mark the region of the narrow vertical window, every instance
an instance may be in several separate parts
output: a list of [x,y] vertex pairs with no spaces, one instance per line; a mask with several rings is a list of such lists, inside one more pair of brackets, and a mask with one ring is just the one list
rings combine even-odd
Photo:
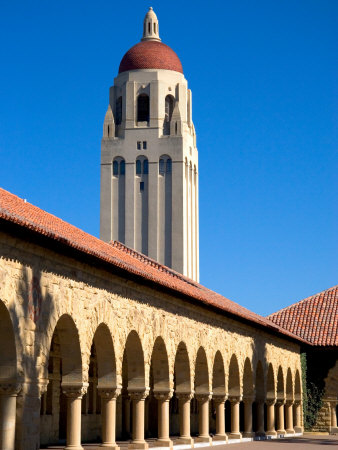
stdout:
[[120,175],[125,175],[125,161],[123,160],[121,160],[120,165]]
[[147,149],[147,141],[143,141],[143,149]]
[[149,99],[148,95],[144,94],[142,94],[138,96],[137,105],[137,121],[140,122],[149,122]]
[[148,31],[150,35],[151,32],[151,25],[149,21],[148,26]]
[[107,129],[107,134],[109,138],[110,135],[110,127],[108,124]]
[[172,161],[169,157],[166,163],[166,173],[171,173],[172,171]]
[[141,192],[144,191],[144,182],[140,182],[140,190]]
[[154,23],[154,32],[156,35],[156,23]]
[[137,141],[137,149],[140,150],[141,150],[141,141]]
[[114,161],[113,164],[113,175],[116,176],[118,175],[118,167],[119,165],[117,161]]
[[148,159],[145,159],[143,162],[143,174],[148,174],[149,170]]
[[163,134],[165,135],[169,135],[170,133],[170,123],[172,116],[174,107],[174,103],[175,101],[172,95],[167,95],[165,99],[165,114],[163,130]]
[[142,170],[141,166],[141,162],[140,160],[136,160],[136,173],[137,175],[141,175]]
[[163,175],[164,173],[164,159],[161,158],[159,161],[159,174]]
[[115,119],[116,125],[120,125],[122,121],[122,97],[120,96],[116,101],[116,115]]

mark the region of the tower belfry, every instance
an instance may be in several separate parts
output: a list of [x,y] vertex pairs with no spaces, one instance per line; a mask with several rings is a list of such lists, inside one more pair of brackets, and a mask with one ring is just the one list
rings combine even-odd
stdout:
[[198,226],[198,156],[194,126],[192,121],[191,92],[188,88],[180,60],[172,49],[160,41],[158,18],[151,7],[144,18],[142,40],[125,53],[121,61],[118,74],[110,90],[109,103],[104,122],[101,150],[101,191],[100,238],[106,241],[116,240],[197,281],[199,277]]

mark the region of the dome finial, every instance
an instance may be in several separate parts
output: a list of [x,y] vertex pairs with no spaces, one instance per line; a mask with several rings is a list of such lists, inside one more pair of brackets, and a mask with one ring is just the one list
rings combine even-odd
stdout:
[[159,36],[159,26],[157,17],[152,7],[149,7],[149,9],[144,19],[143,36],[141,40],[143,41],[152,40],[157,41],[161,41],[160,37]]

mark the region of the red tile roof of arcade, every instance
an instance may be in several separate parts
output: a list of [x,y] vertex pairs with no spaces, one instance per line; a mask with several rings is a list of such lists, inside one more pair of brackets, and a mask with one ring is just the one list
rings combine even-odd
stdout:
[[337,285],[289,306],[268,316],[269,319],[279,326],[293,333],[317,346],[338,346],[338,285]]
[[258,315],[230,300],[214,292],[186,277],[127,247],[120,243],[115,241],[109,244],[93,236],[49,213],[0,188],[0,219],[11,225],[15,224],[50,240],[89,255],[125,272],[164,287],[187,297],[194,303],[215,308],[222,312],[232,315],[256,325],[265,327],[266,331],[281,334],[294,340],[303,341],[303,340],[268,319]]

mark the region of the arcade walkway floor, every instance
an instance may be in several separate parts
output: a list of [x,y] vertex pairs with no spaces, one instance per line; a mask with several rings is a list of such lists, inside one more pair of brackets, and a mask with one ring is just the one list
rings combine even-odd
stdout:
[[[323,446],[334,446],[338,449],[338,435],[317,435],[307,434],[303,436],[294,438],[287,438],[275,440],[271,440],[248,442],[232,444],[235,447],[230,447],[227,445],[212,446],[216,450],[224,450],[233,448],[233,450],[288,450],[309,450],[319,448]],[[82,444],[85,450],[101,450],[102,448],[95,444]],[[127,450],[127,442],[118,442],[122,450]],[[63,449],[63,446],[51,446],[47,449]],[[209,447],[199,447],[202,448],[211,448]]]

